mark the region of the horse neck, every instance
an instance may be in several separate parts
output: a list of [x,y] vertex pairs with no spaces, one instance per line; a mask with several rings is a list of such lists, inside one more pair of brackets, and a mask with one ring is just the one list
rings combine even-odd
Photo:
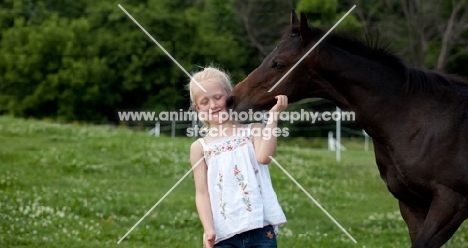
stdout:
[[315,64],[314,69],[322,79],[317,83],[313,83],[319,87],[314,90],[313,96],[324,98],[336,103],[339,107],[356,112],[356,121],[364,127],[369,134],[375,133],[375,136],[385,134],[403,110],[402,102],[403,94],[402,88],[404,80],[404,73],[378,62],[346,52],[346,51],[331,46],[327,46],[318,51],[316,58],[326,58],[318,62],[310,61]]

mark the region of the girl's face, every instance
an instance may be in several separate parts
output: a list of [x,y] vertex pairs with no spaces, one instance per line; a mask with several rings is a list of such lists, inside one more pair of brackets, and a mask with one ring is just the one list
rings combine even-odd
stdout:
[[220,120],[220,113],[224,112],[227,113],[226,103],[226,99],[228,94],[221,83],[214,81],[203,81],[198,83],[207,91],[205,93],[201,88],[196,85],[193,89],[194,96],[195,100],[194,106],[197,111],[202,114],[204,119],[210,123],[210,125],[218,125],[222,123],[226,120],[227,115],[225,113]]

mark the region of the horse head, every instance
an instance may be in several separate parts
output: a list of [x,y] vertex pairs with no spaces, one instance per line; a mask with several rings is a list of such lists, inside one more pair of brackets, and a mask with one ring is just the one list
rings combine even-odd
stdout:
[[242,82],[238,83],[231,93],[227,101],[228,106],[235,111],[245,111],[249,109],[256,111],[270,109],[276,102],[275,95],[287,95],[290,103],[309,97],[312,91],[313,82],[321,80],[320,76],[311,69],[307,64],[314,63],[314,54],[313,50],[307,57],[303,57],[315,43],[316,39],[321,33],[309,26],[306,15],[301,13],[300,21],[293,9],[291,16],[291,26],[275,49],[264,59],[260,66],[251,72]]

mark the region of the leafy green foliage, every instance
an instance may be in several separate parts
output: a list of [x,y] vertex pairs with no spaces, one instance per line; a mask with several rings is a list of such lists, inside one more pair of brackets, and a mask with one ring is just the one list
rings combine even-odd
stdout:
[[[313,25],[331,27],[341,19],[346,13],[348,9],[341,11],[338,4],[336,0],[330,1],[306,0],[300,0],[297,5],[297,13],[303,12],[307,14],[308,18]],[[359,28],[363,29],[363,26],[357,19],[354,15],[350,14],[344,19],[342,21],[336,29],[347,29],[352,28],[356,29]]]
[[297,4],[297,11],[300,12],[312,13],[319,14],[324,19],[333,19],[336,13],[337,9],[337,5],[338,5],[336,0],[325,1],[313,0],[300,0]]
[[[1,10],[10,14],[9,18],[3,17],[6,23],[13,23],[12,27],[4,27],[0,42],[0,56],[3,62],[0,66],[0,113],[7,113],[18,116],[34,116],[40,118],[49,117],[61,120],[82,120],[100,122],[115,120],[117,111],[128,110],[151,110],[155,111],[170,110],[188,107],[184,86],[190,79],[115,3],[83,0],[76,2],[77,7],[68,6],[59,1],[40,1],[26,6],[26,1],[14,6],[3,5]],[[243,31],[234,25],[234,15],[229,6],[230,2],[210,1],[195,3],[191,1],[148,1],[139,3],[122,3],[123,7],[189,72],[200,69],[195,65],[204,66],[214,62],[227,67],[236,73],[233,78],[236,82],[247,75],[246,65],[253,62],[248,59],[249,48],[237,41],[234,37]],[[15,7],[25,9],[27,14],[14,12]],[[84,8],[84,12],[72,12]]]

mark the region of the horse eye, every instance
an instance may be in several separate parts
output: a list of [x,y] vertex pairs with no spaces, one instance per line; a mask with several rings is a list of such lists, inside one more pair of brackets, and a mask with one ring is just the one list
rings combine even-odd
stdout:
[[273,66],[271,67],[279,70],[280,70],[285,68],[286,66],[285,64],[278,62],[274,62]]

